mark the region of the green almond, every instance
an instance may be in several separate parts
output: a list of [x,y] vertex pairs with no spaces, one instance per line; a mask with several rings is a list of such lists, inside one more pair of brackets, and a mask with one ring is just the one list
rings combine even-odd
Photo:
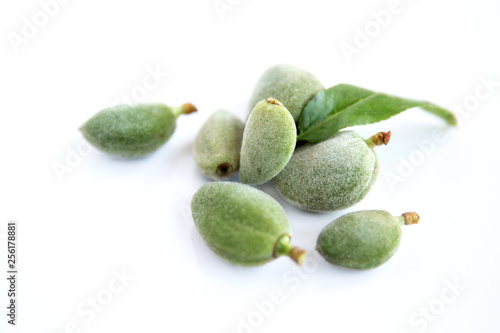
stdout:
[[194,142],[193,151],[194,159],[201,173],[207,177],[216,180],[221,180],[228,179],[238,172],[240,163],[240,155],[244,124],[239,118],[228,112],[223,110],[218,110],[211,115],[200,130]]
[[244,266],[255,266],[264,264],[280,256],[288,256],[299,264],[304,260],[305,251],[290,244],[291,234],[290,226],[285,212],[278,202],[264,192],[247,185],[230,182],[214,182],[203,185],[195,194],[191,203],[192,215],[196,228],[209,248],[222,258],[234,264]]
[[249,184],[260,184],[268,181],[277,175],[286,165],[290,159],[295,148],[296,140],[296,128],[295,123],[291,115],[281,102],[273,98],[269,98],[258,103],[255,107],[250,116],[244,129],[241,153],[240,168],[240,179],[242,183]]
[[288,110],[292,115],[295,122],[297,122],[303,109],[310,100],[320,91],[324,89],[323,85],[316,76],[309,72],[296,66],[287,64],[278,64],[267,69],[260,78],[253,92],[249,105],[249,112],[252,111],[258,102],[271,96],[279,100]]
[[163,145],[172,135],[176,127],[176,120],[180,114],[187,114],[197,110],[192,104],[185,104],[179,107],[170,107],[164,104],[156,103],[152,104],[118,105],[103,110],[96,114],[80,127],[80,130],[89,143],[101,151],[113,156],[124,158],[131,158],[145,156],[155,151]]
[[334,137],[319,143],[308,143],[297,148],[286,167],[273,179],[273,183],[280,194],[293,205],[306,210],[321,212],[328,212],[343,209],[351,206],[362,200],[373,186],[377,177],[379,169],[378,158],[373,149],[375,146],[389,143],[390,133],[381,132],[366,141],[354,131],[343,131],[338,133]]
[[389,260],[394,254],[399,246],[401,239],[401,226],[418,223],[420,217],[415,213],[406,213],[400,216],[396,217],[387,212],[378,210],[372,210],[370,211],[363,211],[347,214],[337,219],[326,226],[321,232],[317,240],[317,244],[316,249],[327,261],[335,265],[354,269],[365,270],[377,267]]

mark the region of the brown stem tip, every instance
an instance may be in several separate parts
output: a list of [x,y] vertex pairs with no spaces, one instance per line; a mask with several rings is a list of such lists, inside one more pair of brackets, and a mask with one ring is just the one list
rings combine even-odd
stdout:
[[293,247],[290,251],[289,253],[289,257],[293,260],[299,265],[301,266],[302,265],[304,261],[306,256],[306,251],[303,249],[298,247]]
[[197,109],[193,104],[189,103],[186,103],[182,105],[183,110],[183,114],[189,114],[197,111]]
[[405,225],[416,224],[418,223],[420,219],[419,215],[415,212],[409,212],[402,214],[405,220]]
[[391,131],[387,132],[380,132],[372,136],[373,143],[377,146],[383,145],[387,145],[389,142],[391,138]]
[[281,106],[283,106],[283,105],[280,101],[273,97],[271,97],[265,100],[265,101],[269,103]]

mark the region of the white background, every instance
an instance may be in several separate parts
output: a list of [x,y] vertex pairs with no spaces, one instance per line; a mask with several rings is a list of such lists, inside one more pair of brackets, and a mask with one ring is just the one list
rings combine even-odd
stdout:
[[[36,0],[2,1],[0,8],[1,49],[0,174],[0,269],[6,272],[6,230],[8,220],[18,221],[19,243],[18,326],[6,325],[7,283],[3,277],[0,284],[0,332],[91,332],[394,332],[499,332],[498,311],[500,307],[498,133],[500,97],[499,1],[493,0],[457,1],[401,0],[399,10],[379,32],[372,13],[388,9],[390,0],[342,1],[307,1],[221,0],[232,8],[219,16],[212,0],[194,1],[67,1],[44,23],[41,5]],[[271,185],[258,186],[284,205],[294,231],[294,243],[310,251],[306,266],[299,271],[287,257],[257,268],[238,268],[225,263],[207,249],[190,220],[189,205],[193,193],[207,181],[197,172],[191,153],[194,136],[214,110],[224,108],[245,119],[251,91],[262,72],[275,63],[292,63],[315,73],[328,87],[342,82],[410,98],[428,100],[454,110],[463,109],[458,130],[447,127],[443,121],[416,108],[384,122],[356,128],[365,138],[381,130],[393,130],[391,144],[377,149],[381,160],[380,178],[365,200],[346,211],[316,215],[295,209],[283,201]],[[65,159],[84,142],[77,128],[98,111],[115,103],[122,94],[139,93],[150,68],[169,73],[136,101],[163,102],[172,106],[191,101],[200,112],[179,118],[177,131],[166,145],[148,158],[126,161],[111,158],[93,148],[80,158]],[[349,211],[380,208],[396,215],[415,210],[421,215],[420,225],[404,227],[401,247],[390,261],[375,270],[361,272],[338,268],[314,258],[316,236],[326,224]],[[348,60],[341,50],[342,43],[354,44],[358,29],[371,28],[371,36]],[[34,15],[40,28],[16,47],[10,40],[22,35],[26,20],[33,22]],[[121,290],[110,295],[109,284],[118,288],[113,275],[124,270],[131,278]],[[58,177],[53,167],[61,163],[71,170]],[[106,304],[94,311],[88,304],[96,297]],[[490,93],[480,79],[497,81]],[[435,132],[446,136],[444,141],[431,141]],[[269,305],[270,300],[280,293],[279,304]],[[476,89],[487,96],[477,100]],[[397,185],[388,180],[399,175]],[[461,289],[450,289],[449,284],[458,284]]]

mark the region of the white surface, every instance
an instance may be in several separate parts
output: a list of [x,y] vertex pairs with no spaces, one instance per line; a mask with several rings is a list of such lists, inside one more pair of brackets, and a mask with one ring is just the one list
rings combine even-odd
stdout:
[[[214,109],[225,108],[244,118],[251,91],[260,74],[272,64],[286,62],[301,66],[315,73],[328,86],[343,82],[397,95],[429,100],[452,109],[474,94],[482,76],[500,81],[499,2],[494,0],[461,1],[401,0],[401,11],[348,63],[340,48],[341,42],[352,43],[358,26],[361,30],[374,19],[369,12],[388,8],[390,1],[228,1],[234,7],[220,19],[211,1],[68,1],[16,54],[7,33],[21,33],[24,17],[30,18],[42,9],[36,0],[0,3],[2,109],[0,115],[0,147],[2,154],[0,178],[0,232],[5,233],[7,220],[18,220],[20,261],[18,326],[6,325],[6,280],[0,282],[1,332],[89,332],[237,332],[242,320],[254,324],[239,332],[499,332],[500,280],[498,141],[500,86],[462,120],[460,129],[448,129],[441,120],[416,109],[379,124],[356,128],[365,137],[381,130],[393,130],[392,144],[378,149],[382,170],[377,184],[364,201],[346,211],[328,214],[310,214],[286,205],[269,184],[260,187],[284,204],[294,231],[294,242],[309,250],[308,265],[300,271],[285,257],[262,267],[245,269],[225,264],[206,248],[193,226],[188,209],[191,196],[206,180],[197,172],[190,151],[197,131]],[[55,162],[64,163],[69,150],[83,142],[77,128],[94,113],[139,88],[151,67],[170,73],[157,87],[148,90],[144,101],[158,101],[173,105],[192,101],[201,112],[180,119],[176,133],[166,145],[150,157],[131,161],[115,160],[93,149],[59,181],[51,165]],[[315,240],[322,227],[345,212],[365,209],[383,209],[398,214],[415,209],[423,218],[418,226],[405,227],[400,249],[390,261],[376,270],[360,272],[341,269],[314,259]],[[392,188],[386,178],[388,173],[397,174],[403,160],[420,158],[418,143],[432,138],[433,131],[444,131],[448,136],[399,184]],[[134,278],[99,311],[89,310],[86,301],[97,296],[106,299],[108,284],[117,289],[112,272],[124,270]],[[255,304],[272,300],[281,292],[281,302],[264,316]],[[0,270],[6,272],[6,243],[0,238]],[[466,288],[453,294],[447,285],[455,280]],[[418,313],[430,307],[428,320]]]

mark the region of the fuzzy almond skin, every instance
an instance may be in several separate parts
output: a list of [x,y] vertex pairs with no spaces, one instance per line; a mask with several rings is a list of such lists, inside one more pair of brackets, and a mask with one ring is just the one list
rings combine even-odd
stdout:
[[297,148],[286,167],[273,179],[273,183],[278,191],[293,205],[306,210],[321,212],[329,212],[350,207],[363,199],[372,187],[378,175],[378,159],[375,153],[355,131],[341,131],[331,138],[319,143],[309,143]]
[[305,106],[319,91],[324,89],[323,84],[311,73],[303,69],[293,65],[285,64],[280,64],[271,67],[265,71],[259,80],[253,92],[249,106],[249,112],[251,112],[257,103],[262,100],[271,97],[275,98],[282,102],[292,115],[296,123],[301,113]]
[[176,127],[176,120],[177,116],[169,106],[158,104],[119,105],[102,110],[87,121],[80,129],[84,137],[96,148],[112,156],[124,158],[131,158],[144,156],[153,152],[162,146],[172,135]]
[[277,100],[273,98],[269,98],[258,103],[255,107],[247,122],[244,131],[242,144],[240,166],[240,179],[242,183],[249,184],[261,184],[275,177],[286,165],[290,159],[295,148],[296,140],[296,128],[295,123],[291,115],[285,107]]
[[356,212],[345,215],[328,224],[322,231],[318,237],[316,249],[327,261],[335,265],[361,270],[371,269],[380,266],[391,258],[399,246],[401,238],[401,224],[396,217],[387,212],[373,210]]
[[244,266],[257,266],[273,260],[273,252],[275,244],[281,236],[291,233],[288,219],[283,209],[276,200],[265,193],[250,186],[232,182],[213,182],[203,185],[195,194],[191,203],[192,214],[196,228],[209,248],[222,258],[234,264]]
[[223,110],[218,110],[211,115],[202,127],[195,140],[193,148],[193,155],[198,168],[203,175],[214,180],[221,180],[228,179],[238,172],[240,163],[240,155],[243,132],[245,125],[239,118],[228,112]]

